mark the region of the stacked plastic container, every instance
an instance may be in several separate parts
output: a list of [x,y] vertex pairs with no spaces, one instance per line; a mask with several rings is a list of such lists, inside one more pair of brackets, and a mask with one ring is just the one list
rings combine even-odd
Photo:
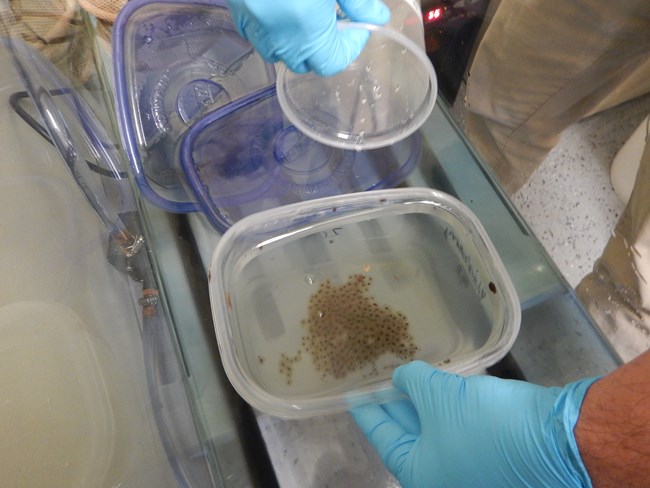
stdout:
[[344,150],[324,145],[305,136],[287,121],[279,107],[275,87],[275,67],[265,62],[236,31],[225,2],[142,0],[128,3],[118,17],[113,34],[115,85],[120,131],[136,181],[147,198],[164,209],[175,212],[203,211],[215,228],[221,232],[246,215],[282,205],[322,197],[396,186],[414,169],[421,156],[422,142],[418,134],[390,147],[365,151]]

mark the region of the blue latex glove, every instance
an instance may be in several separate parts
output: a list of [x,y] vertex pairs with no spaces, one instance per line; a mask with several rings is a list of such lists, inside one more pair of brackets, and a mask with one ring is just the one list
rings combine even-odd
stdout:
[[[369,33],[365,31],[350,29],[339,32],[336,25],[336,0],[228,0],[233,19],[241,35],[251,43],[265,60],[274,63],[281,60],[293,71],[303,73],[312,70],[320,75],[332,75],[342,70],[359,55],[366,43]],[[385,24],[390,18],[390,10],[379,0],[339,0],[338,4],[347,17],[353,21],[377,24]]]
[[462,377],[437,370],[425,363],[417,361],[395,369],[393,385],[411,399],[386,404],[360,407],[351,413],[388,468],[405,488],[464,487],[478,488],[535,487],[591,487],[591,482],[579,454],[573,431],[585,393],[595,378],[572,383],[563,388],[555,387],[547,388],[520,381],[499,379],[487,376]]

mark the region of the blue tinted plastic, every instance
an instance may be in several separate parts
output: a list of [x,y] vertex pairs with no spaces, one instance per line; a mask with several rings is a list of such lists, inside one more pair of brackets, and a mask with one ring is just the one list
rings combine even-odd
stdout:
[[178,157],[178,144],[183,135],[192,123],[208,112],[274,83],[276,74],[273,66],[263,61],[250,45],[237,34],[224,0],[203,1],[165,0],[135,0],[127,3],[119,15],[113,30],[113,50],[118,119],[122,139],[137,182],[144,195],[154,203],[169,211],[184,212],[198,210],[192,192],[188,190]]
[[200,206],[216,229],[223,231],[245,216],[263,210],[304,200],[395,186],[402,182],[415,167],[422,155],[422,141],[418,133],[392,146],[368,151],[343,150],[318,143],[302,134],[285,119],[277,101],[275,87],[269,87],[212,112],[192,126],[181,143],[181,162],[189,183],[195,192]]

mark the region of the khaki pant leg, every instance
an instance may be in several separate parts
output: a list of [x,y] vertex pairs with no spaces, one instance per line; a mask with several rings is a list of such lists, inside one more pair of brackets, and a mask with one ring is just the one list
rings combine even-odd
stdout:
[[87,29],[80,17],[77,0],[13,0],[9,2],[0,3],[0,36],[21,39],[39,51],[59,68],[63,74],[75,86],[85,83],[93,73],[95,69],[93,64],[92,45],[88,44]]
[[[469,138],[509,192],[513,193],[523,185],[556,143],[565,128],[595,110],[604,99],[625,82],[647,61],[650,49],[650,3],[646,0],[621,0],[614,2],[607,0],[502,0],[479,45],[469,72],[467,88],[467,130]],[[638,80],[643,86],[633,88],[635,93],[650,93],[650,77]]]
[[650,348],[650,140],[646,137],[646,145],[630,199],[613,235],[610,239],[601,258],[597,262],[592,272],[584,278],[577,288],[578,295],[593,318],[624,361],[628,361]]

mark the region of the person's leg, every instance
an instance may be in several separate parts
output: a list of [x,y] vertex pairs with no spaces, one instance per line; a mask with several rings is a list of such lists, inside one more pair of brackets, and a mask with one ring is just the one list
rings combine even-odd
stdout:
[[76,86],[86,82],[93,72],[93,64],[92,46],[87,43],[87,27],[81,20],[77,0],[16,0],[0,5],[0,36],[21,39],[34,48],[38,50],[47,58]]
[[650,138],[646,138],[646,144],[630,199],[620,220],[601,257],[597,262],[592,272],[583,279],[576,289],[577,293],[591,315],[625,362],[650,348]]
[[[600,0],[502,0],[479,45],[469,72],[467,88],[467,134],[481,155],[492,168],[507,191],[513,193],[523,185],[559,139],[561,132],[567,127],[591,112],[646,62],[650,51],[650,3],[645,0],[623,0],[616,2]],[[646,87],[633,87],[632,93],[650,93],[650,78],[642,77],[640,81]]]
[[[559,138],[565,128],[618,96],[625,102],[625,93],[637,94],[650,92],[650,77],[635,76],[646,63],[650,52],[650,3],[644,0],[613,2],[602,0],[502,0],[477,50],[468,81],[468,136],[507,190],[513,193],[524,184]],[[626,361],[650,347],[650,143],[645,151],[632,196],[614,234],[593,270],[576,289],[579,296],[600,327]],[[635,86],[629,87],[630,80],[634,80]]]

